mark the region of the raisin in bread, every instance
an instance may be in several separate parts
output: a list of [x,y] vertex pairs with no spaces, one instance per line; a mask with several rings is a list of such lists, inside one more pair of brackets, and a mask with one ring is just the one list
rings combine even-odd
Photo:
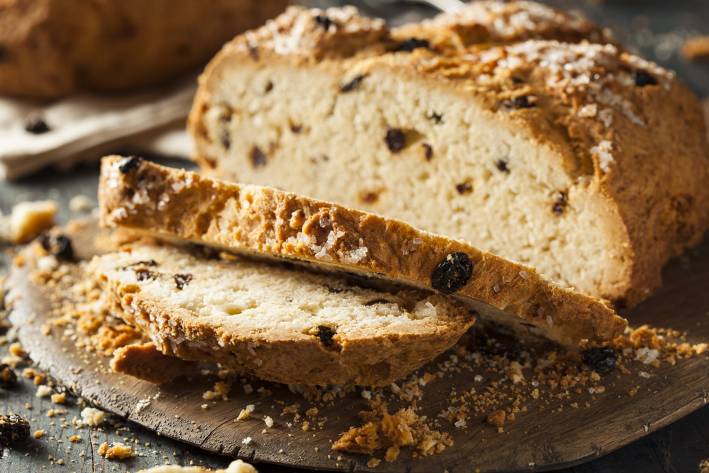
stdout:
[[386,385],[431,360],[454,344],[474,322],[474,317],[465,309],[442,296],[421,291],[373,289],[355,285],[346,279],[237,258],[218,260],[199,256],[177,247],[137,242],[126,246],[121,251],[95,257],[90,267],[104,289],[113,312],[144,331],[162,353],[187,360],[220,362],[224,366],[280,383],[318,385],[354,383],[362,385]]
[[525,327],[563,344],[576,345],[585,340],[600,341],[609,340],[622,333],[626,322],[599,300],[562,288],[541,278],[534,270],[481,251],[464,242],[417,230],[406,223],[262,186],[233,184],[200,176],[196,173],[160,166],[135,157],[108,157],[103,159],[99,190],[101,224],[136,230],[148,235],[189,241],[243,253],[300,260],[324,268],[330,268],[393,281],[457,296],[489,319],[513,325],[517,329]]
[[[573,286],[584,293],[634,305],[661,284],[661,267],[670,258],[699,241],[709,222],[709,161],[702,114],[696,97],[668,71],[608,44],[558,42],[573,39],[564,26],[548,22],[537,24],[534,15],[512,17],[531,20],[497,21],[493,14],[479,16],[480,35],[464,41],[451,37],[450,44],[435,35],[451,36],[451,21],[437,21],[390,32],[381,21],[362,18],[351,9],[319,10],[293,9],[258,30],[245,33],[224,47],[203,73],[189,123],[202,169],[218,177],[280,188],[405,220],[418,228],[466,240],[480,248],[534,267],[545,277]],[[579,27],[589,40],[605,40],[596,30]],[[407,37],[419,29],[423,38]],[[531,8],[529,2],[515,8]]]
[[211,0],[207,9],[202,0],[100,0],[72,2],[69,8],[65,0],[1,0],[0,5],[0,95],[13,95],[46,99],[60,97],[84,88],[103,91],[117,91],[157,83],[202,65],[229,39],[248,28],[254,27],[284,10],[287,0],[256,1],[252,0]]

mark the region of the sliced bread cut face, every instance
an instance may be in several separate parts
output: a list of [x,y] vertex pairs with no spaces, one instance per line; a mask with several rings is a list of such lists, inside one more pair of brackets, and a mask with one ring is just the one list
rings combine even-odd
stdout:
[[[534,28],[521,29],[511,43],[480,47],[436,46],[430,41],[388,31],[379,21],[353,16],[341,21],[341,10],[315,11],[295,9],[258,30],[240,36],[224,48],[203,73],[189,122],[200,165],[206,173],[230,180],[270,186],[404,220],[419,228],[469,241],[477,247],[536,268],[545,277],[574,287],[582,292],[633,306],[661,284],[660,273],[664,262],[699,241],[709,222],[709,161],[703,121],[697,98],[666,70],[609,45],[521,39],[540,35]],[[331,19],[326,29],[321,26],[323,16]],[[544,37],[553,38],[551,27]]]
[[454,295],[475,308],[484,317],[525,331],[531,331],[566,345],[577,345],[583,341],[602,342],[621,334],[627,323],[601,301],[556,285],[543,279],[532,269],[479,250],[469,244],[419,230],[403,222],[270,188],[232,183],[200,176],[196,173],[160,166],[135,157],[108,157],[103,159],[99,190],[99,201],[102,224],[135,230],[147,235],[193,242],[241,253],[298,260],[321,268],[345,271]]
[[288,384],[326,385],[330,384],[387,385],[431,360],[454,344],[475,321],[467,310],[442,296],[415,290],[382,290],[360,287],[343,278],[236,258],[229,261],[203,258],[177,247],[135,242],[118,252],[95,257],[90,267],[105,290],[113,312],[146,333],[160,352],[187,360],[216,362],[263,379]]

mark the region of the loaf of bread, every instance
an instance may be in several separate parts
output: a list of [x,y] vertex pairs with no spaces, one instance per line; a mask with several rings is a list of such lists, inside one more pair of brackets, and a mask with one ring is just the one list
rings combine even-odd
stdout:
[[117,252],[95,257],[89,268],[103,286],[112,312],[145,332],[161,353],[188,360],[220,362],[223,366],[270,381],[292,384],[323,385],[332,384],[387,385],[431,360],[454,344],[475,321],[467,310],[443,296],[412,290],[364,288],[345,279],[276,265],[233,258],[228,260],[209,259],[176,247],[136,242]]
[[485,2],[465,12],[390,31],[381,20],[360,17],[354,9],[307,10],[295,7],[260,29],[243,34],[223,48],[203,73],[189,123],[200,165],[206,173],[227,179],[275,187],[404,220],[419,228],[470,242],[479,248],[536,268],[543,276],[622,305],[634,305],[660,285],[664,262],[700,240],[709,222],[709,160],[703,120],[697,98],[667,70],[606,43],[608,35],[582,21],[566,21],[564,16],[529,2]]
[[196,173],[164,167],[133,157],[113,157],[103,159],[99,190],[101,224],[138,231],[147,235],[192,242],[242,253],[299,260],[323,268],[390,280],[420,288],[452,294],[473,307],[486,319],[509,325],[523,334],[530,331],[567,345],[577,345],[584,341],[601,342],[610,340],[622,333],[626,323],[601,301],[560,287],[541,278],[534,270],[482,251],[464,242],[418,230],[403,222],[261,186],[233,184],[200,176]]
[[254,27],[285,9],[286,0],[210,0],[207,5],[203,0],[92,0],[79,1],[52,0],[0,0],[0,94],[46,99],[61,97],[80,89],[103,91],[120,91],[161,82],[202,65],[229,39],[248,28]]

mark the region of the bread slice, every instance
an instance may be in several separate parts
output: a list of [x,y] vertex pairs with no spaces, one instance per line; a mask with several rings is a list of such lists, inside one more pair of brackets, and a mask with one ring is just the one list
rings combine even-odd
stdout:
[[599,300],[562,288],[541,278],[534,270],[481,251],[466,243],[415,229],[406,223],[273,189],[250,185],[240,185],[203,177],[195,173],[161,166],[133,157],[108,157],[103,159],[99,189],[101,224],[136,230],[150,235],[194,242],[242,253],[294,259],[324,267],[377,277],[458,296],[484,315],[507,324],[524,325],[561,343],[575,345],[584,340],[601,341],[608,340],[622,333],[626,322]]
[[343,278],[234,257],[230,261],[210,259],[193,254],[182,248],[137,242],[126,246],[121,251],[95,257],[90,267],[104,289],[112,311],[130,324],[141,328],[163,354],[194,361],[213,361],[266,380],[291,384],[324,385],[331,384],[386,385],[426,363],[453,345],[474,322],[474,316],[444,296],[413,290],[365,288]]
[[454,16],[389,31],[381,21],[362,18],[352,9],[307,10],[293,9],[261,28],[236,38],[215,57],[201,77],[190,120],[200,166],[209,174],[231,180],[275,187],[404,220],[419,228],[465,240],[482,249],[534,267],[545,277],[568,284],[585,293],[630,306],[643,299],[661,284],[661,267],[670,258],[699,241],[709,222],[709,158],[700,107],[695,96],[669,71],[608,44],[562,42],[587,37],[591,41],[607,41],[596,29],[563,24],[562,16],[535,14],[535,3],[486,3],[484,14]]

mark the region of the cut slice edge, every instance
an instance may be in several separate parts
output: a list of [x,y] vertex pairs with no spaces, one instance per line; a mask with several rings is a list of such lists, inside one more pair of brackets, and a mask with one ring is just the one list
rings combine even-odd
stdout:
[[535,270],[478,249],[465,242],[419,230],[403,222],[270,188],[226,182],[201,176],[193,172],[164,167],[135,157],[125,158],[113,156],[104,158],[102,165],[99,201],[102,225],[127,228],[164,239],[188,241],[248,255],[299,261],[325,269],[344,271],[388,280],[451,295],[473,306],[484,317],[508,326],[538,334],[567,346],[608,341],[621,334],[628,323],[603,301],[560,286],[541,277]]
[[95,257],[89,267],[104,289],[111,312],[143,331],[161,354],[191,361],[216,362],[227,368],[279,383],[312,385],[349,384],[383,386],[407,375],[453,346],[475,321],[465,308],[447,298],[424,291],[369,289],[354,285],[344,278],[235,257],[228,261],[195,256],[183,248],[137,241],[127,245],[120,251]]

